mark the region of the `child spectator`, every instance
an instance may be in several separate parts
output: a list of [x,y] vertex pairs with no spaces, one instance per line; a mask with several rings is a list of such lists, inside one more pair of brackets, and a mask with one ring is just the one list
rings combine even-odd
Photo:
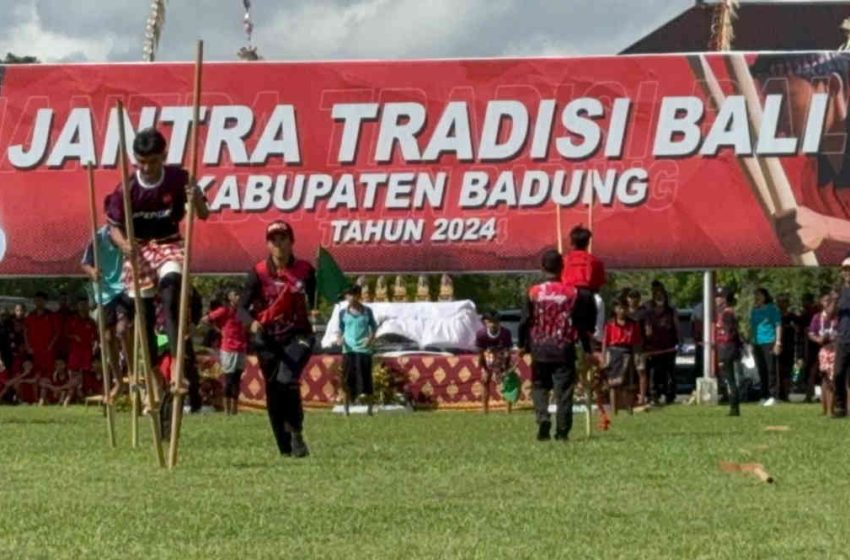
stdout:
[[92,380],[94,376],[93,359],[95,349],[98,343],[98,334],[97,325],[89,314],[90,310],[87,298],[83,297],[76,302],[76,313],[66,320],[66,336],[68,352],[67,365],[71,378],[83,388],[93,388]]
[[603,354],[607,380],[610,391],[612,409],[616,415],[621,406],[632,408],[634,398],[633,394],[635,365],[635,356],[640,348],[641,340],[640,328],[639,324],[628,316],[628,302],[622,299],[618,299],[614,302],[612,319],[606,323],[603,340]]
[[[502,379],[502,375],[511,369],[511,350],[513,342],[510,331],[500,325],[498,313],[490,311],[481,316],[485,327],[476,333],[476,346],[479,351],[479,366],[483,372],[482,379],[483,388],[482,397],[483,409],[485,414],[489,413],[490,386],[492,382],[499,383]],[[512,401],[506,400],[509,413],[512,409]]]
[[226,296],[227,305],[219,306],[201,319],[201,322],[212,325],[221,333],[220,356],[221,370],[225,377],[225,411],[227,415],[236,415],[238,411],[238,403],[242,373],[244,372],[248,339],[247,332],[244,326],[237,316],[238,307],[241,293],[235,289],[229,289]]
[[355,284],[347,289],[345,293],[348,306],[339,313],[339,327],[341,334],[339,342],[343,348],[343,371],[346,384],[345,401],[344,406],[346,415],[349,415],[350,401],[361,395],[367,395],[367,413],[372,416],[373,397],[372,356],[372,345],[377,329],[373,313],[369,307],[362,304],[361,300],[362,290],[361,286]]
[[834,387],[836,343],[838,323],[836,312],[837,294],[829,294],[821,299],[823,309],[813,318],[808,331],[808,337],[818,348],[818,364],[821,393],[822,410],[824,415],[831,415],[834,410]]

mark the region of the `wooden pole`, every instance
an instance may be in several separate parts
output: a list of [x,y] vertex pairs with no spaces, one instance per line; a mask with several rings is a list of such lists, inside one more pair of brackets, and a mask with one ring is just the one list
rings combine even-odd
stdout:
[[139,427],[138,418],[141,410],[140,395],[138,387],[139,377],[139,343],[138,334],[139,330],[138,317],[134,320],[133,336],[132,355],[127,357],[127,362],[129,382],[129,394],[131,401],[131,445],[134,449],[138,447],[139,443]]
[[94,266],[98,276],[93,283],[94,296],[97,312],[97,320],[101,353],[103,385],[103,403],[105,407],[107,424],[108,443],[112,448],[116,447],[115,423],[115,410],[111,395],[110,379],[112,362],[110,348],[107,344],[103,307],[101,298],[100,279],[101,272],[97,234],[97,209],[95,199],[95,186],[93,165],[89,162],[87,169],[92,237],[92,251]]
[[[591,348],[590,354],[586,356],[587,379],[586,402],[585,401],[586,408],[585,421],[586,435],[589,439],[592,435],[592,409],[593,403],[592,392],[593,381],[592,377],[594,373],[593,360],[593,348],[592,350],[593,339],[592,334],[590,342]],[[592,232],[593,224],[594,191],[592,185],[589,191],[588,212],[588,229]],[[591,239],[588,246],[588,252],[592,254],[593,246],[593,239],[591,235]],[[598,412],[602,414],[602,409]]]
[[[195,195],[193,190],[188,200],[188,206],[186,215],[184,260],[182,269],[179,308],[179,319],[176,362],[173,371],[172,385],[174,393],[174,404],[172,411],[171,433],[168,458],[168,468],[175,468],[178,457],[179,438],[182,422],[184,396],[183,383],[185,368],[185,340],[187,336],[191,280],[190,275],[190,267],[195,209]],[[189,181],[189,186],[194,187],[197,179],[198,157],[198,136],[203,56],[203,41],[198,41],[197,46],[194,74],[193,109],[191,135],[191,151]]]
[[147,338],[146,320],[139,279],[138,249],[134,232],[132,202],[128,177],[127,149],[126,144],[123,102],[119,100],[117,106],[119,126],[119,154],[125,217],[125,226],[127,239],[133,251],[129,258],[132,270],[134,299],[139,345],[139,353],[144,363],[144,371],[147,403],[146,408],[151,421],[154,449],[159,465],[164,468],[166,464],[161,442],[161,431],[159,409],[159,401],[156,396],[158,392],[152,369],[152,365]]
[[555,206],[556,212],[556,224],[557,246],[558,252],[563,255],[563,236],[561,214],[561,206],[557,202]]

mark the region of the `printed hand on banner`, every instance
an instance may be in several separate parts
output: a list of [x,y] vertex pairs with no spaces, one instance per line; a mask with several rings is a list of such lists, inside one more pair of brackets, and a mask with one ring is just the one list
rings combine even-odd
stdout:
[[801,206],[796,209],[781,212],[776,215],[774,226],[780,242],[787,253],[797,255],[818,249],[828,235],[827,218],[824,216],[805,207]]

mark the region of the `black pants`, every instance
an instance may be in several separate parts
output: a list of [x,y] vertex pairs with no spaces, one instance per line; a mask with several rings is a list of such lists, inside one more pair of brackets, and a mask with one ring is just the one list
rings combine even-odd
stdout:
[[795,361],[793,352],[779,355],[777,359],[778,393],[781,400],[788,400],[791,389],[793,373]]
[[243,370],[239,369],[225,375],[225,390],[224,388],[225,397],[233,399],[238,399],[240,393],[241,381]]
[[592,348],[592,341],[597,321],[597,308],[595,296],[593,292],[587,288],[577,288],[577,296],[572,313],[572,323],[579,333],[579,339],[585,352],[590,352]]
[[777,362],[776,357],[773,351],[775,344],[773,343],[753,345],[753,352],[760,380],[761,388],[761,397],[766,398],[770,397],[775,398],[779,398],[780,394],[779,387],[779,379],[777,369]]
[[737,375],[737,360],[729,359],[720,363],[720,374],[725,385],[731,410],[739,410],[740,403],[739,386]]
[[664,353],[651,356],[647,359],[647,369],[651,385],[651,394],[654,400],[659,400],[663,395],[668,404],[676,400],[676,388],[674,380],[674,373],[676,356],[675,352]]
[[278,342],[274,341],[264,341],[256,350],[259,363],[266,385],[266,405],[270,423],[279,451],[284,455],[292,452],[292,433],[300,433],[303,429],[304,414],[302,405],[300,389],[300,376],[312,353],[312,337]]
[[850,371],[850,343],[837,343],[836,346],[834,390],[835,395],[834,402],[835,414],[840,415],[846,414],[847,408],[847,388],[848,374]]
[[556,406],[556,434],[560,436],[567,436],[572,428],[573,419],[572,414],[573,396],[575,381],[575,359],[564,363],[532,362],[532,398],[534,405],[537,424],[550,421],[550,415],[548,411],[550,391],[554,391]]

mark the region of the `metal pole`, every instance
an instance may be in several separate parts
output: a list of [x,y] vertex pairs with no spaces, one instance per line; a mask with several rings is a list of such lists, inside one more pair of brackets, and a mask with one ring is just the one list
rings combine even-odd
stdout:
[[714,297],[715,285],[714,271],[708,270],[704,272],[703,283],[703,369],[702,376],[707,379],[715,377],[713,354],[714,345],[713,340]]

